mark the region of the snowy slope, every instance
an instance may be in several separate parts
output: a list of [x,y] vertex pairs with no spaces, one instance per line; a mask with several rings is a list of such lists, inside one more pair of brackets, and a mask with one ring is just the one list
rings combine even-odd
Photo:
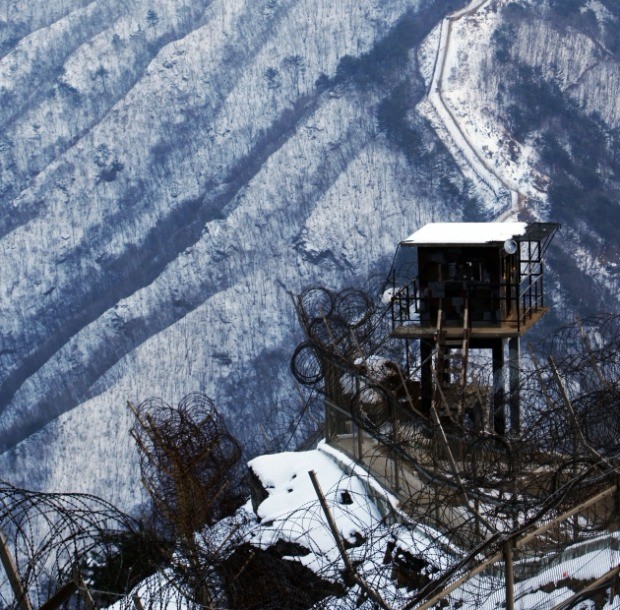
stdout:
[[[299,334],[289,294],[316,282],[337,287],[364,282],[372,272],[386,273],[396,242],[430,219],[461,219],[460,192],[467,197],[468,185],[426,122],[417,115],[398,117],[404,128],[412,124],[434,153],[420,161],[377,123],[379,108],[402,90],[413,101],[423,93],[414,47],[448,8],[414,0],[338,2],[171,2],[126,3],[100,0],[91,3],[51,2],[40,12],[21,4],[6,4],[10,16],[2,23],[0,180],[3,275],[0,284],[0,446],[8,452],[1,458],[1,476],[23,486],[100,492],[124,505],[133,505],[135,492],[122,489],[108,479],[129,480],[135,475],[126,405],[156,394],[173,403],[192,390],[210,394],[243,442],[260,444],[259,422],[267,429],[284,426],[299,404],[287,364]],[[344,59],[382,68],[373,81],[362,84],[341,68]],[[384,50],[404,44],[395,57]],[[75,456],[89,455],[87,467]]]
[[[471,3],[424,0],[260,1],[153,0],[124,3],[113,0],[51,0],[44,5],[8,1],[0,5],[0,446],[0,476],[23,486],[102,493],[126,507],[140,503],[136,476],[126,405],[156,394],[173,404],[192,390],[209,393],[250,452],[262,449],[262,432],[281,434],[300,405],[287,364],[299,334],[289,295],[315,283],[335,288],[364,283],[370,274],[387,272],[396,243],[430,220],[489,220],[515,202],[501,184],[530,196],[521,209],[524,216],[563,221],[562,238],[551,255],[553,285],[548,293],[558,317],[618,307],[620,244],[614,231],[620,182],[617,166],[619,64],[614,35],[619,17],[611,0],[590,0],[567,16],[536,0],[474,2],[453,21],[441,93],[459,127],[450,129],[431,98],[439,45],[447,43],[443,17]],[[519,133],[517,66],[526,68],[570,106],[559,123],[551,112]],[[587,119],[602,152],[586,178],[599,180],[590,194],[575,167],[585,154],[574,150]],[[583,209],[553,188],[560,178],[583,194]],[[567,170],[540,142],[549,136],[571,161]],[[494,178],[473,169],[474,157],[481,158]],[[590,212],[588,202],[606,198]]]
[[[461,11],[435,28],[419,50],[420,64],[430,95],[420,103],[420,111],[427,115],[465,173],[471,176],[479,191],[501,196],[502,186],[522,193],[517,202],[523,218],[560,221],[564,226],[552,249],[551,270],[558,283],[551,295],[558,318],[570,317],[575,309],[584,315],[617,308],[618,276],[615,271],[620,253],[620,242],[614,229],[619,215],[620,172],[616,154],[619,144],[617,96],[620,85],[620,58],[617,47],[618,10],[616,2],[570,2],[570,6],[536,1],[491,0],[471,3],[469,11]],[[445,53],[443,73],[436,62]]]

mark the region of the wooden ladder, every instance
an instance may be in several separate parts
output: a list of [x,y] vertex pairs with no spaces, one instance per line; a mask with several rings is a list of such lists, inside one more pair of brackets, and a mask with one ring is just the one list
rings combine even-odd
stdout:
[[[469,348],[470,336],[468,303],[466,302],[463,319],[462,338],[448,340],[443,325],[443,313],[441,307],[439,308],[435,336],[435,366],[434,375],[436,387],[434,401],[436,405],[442,405],[452,419],[455,405],[456,407],[456,418],[459,423],[463,423],[465,404],[465,391],[467,384],[467,373],[469,357]],[[460,399],[457,405],[447,404],[445,388],[446,376],[453,376],[458,379],[454,384],[459,390]],[[454,348],[460,346],[460,354],[449,358],[450,366],[446,366],[446,348]]]

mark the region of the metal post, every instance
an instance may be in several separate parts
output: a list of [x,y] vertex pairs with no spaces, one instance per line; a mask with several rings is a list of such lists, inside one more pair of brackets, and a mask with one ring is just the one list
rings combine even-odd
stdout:
[[520,338],[518,337],[511,337],[508,342],[509,360],[509,392],[510,414],[510,429],[512,434],[516,435],[520,434],[521,428],[520,405]]
[[493,427],[495,432],[500,435],[504,436],[506,431],[506,423],[504,399],[505,398],[504,381],[504,359],[503,340],[499,339],[493,342],[492,350],[493,386]]
[[514,610],[514,581],[513,558],[513,550],[511,540],[504,542],[503,553],[504,553],[505,573],[506,599],[506,610]]

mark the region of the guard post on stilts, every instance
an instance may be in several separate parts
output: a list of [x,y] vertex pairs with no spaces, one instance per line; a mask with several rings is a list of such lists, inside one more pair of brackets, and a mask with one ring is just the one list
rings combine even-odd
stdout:
[[[489,425],[499,435],[519,434],[521,418],[519,391],[520,338],[548,312],[545,302],[543,256],[559,225],[555,223],[490,222],[486,223],[429,223],[400,243],[393,270],[392,336],[409,341],[419,342],[420,363],[420,409],[429,412],[435,396],[440,392],[444,403],[459,404],[444,398],[464,394],[469,350],[490,350],[493,369],[493,393]],[[508,401],[504,394],[508,379]]]

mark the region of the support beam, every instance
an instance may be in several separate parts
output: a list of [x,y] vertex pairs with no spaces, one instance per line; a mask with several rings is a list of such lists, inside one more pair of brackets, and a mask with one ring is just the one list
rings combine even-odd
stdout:
[[421,371],[421,404],[423,414],[430,414],[433,395],[433,378],[432,359],[433,345],[430,341],[420,340]]
[[508,540],[504,543],[503,554],[504,552],[505,572],[506,605],[506,610],[514,610],[514,575],[513,560],[512,541]]
[[140,598],[137,594],[132,595],[132,600],[136,610],[145,610]]
[[76,582],[71,580],[60,588],[49,600],[39,607],[39,610],[56,610],[70,599],[78,590],[78,586]]
[[503,340],[500,339],[493,342],[492,349],[493,387],[493,405],[492,410],[493,428],[495,432],[500,435],[505,436],[506,430],[505,400],[504,377],[504,357]]
[[509,362],[509,394],[510,416],[510,428],[511,434],[516,436],[520,434],[521,428],[520,388],[520,337],[513,337],[508,340]]

